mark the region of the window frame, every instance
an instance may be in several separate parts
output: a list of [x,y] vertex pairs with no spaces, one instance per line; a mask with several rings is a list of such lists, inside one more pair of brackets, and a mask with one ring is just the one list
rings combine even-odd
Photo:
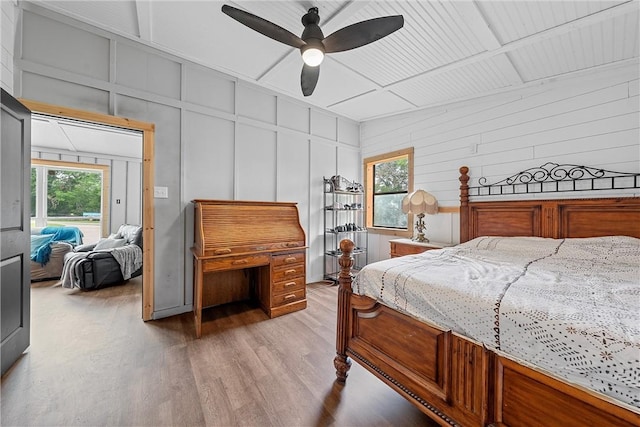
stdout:
[[413,214],[408,214],[406,229],[381,227],[373,227],[373,206],[374,164],[396,160],[402,158],[407,158],[408,162],[408,182],[407,195],[413,191],[414,170],[414,147],[398,150],[391,152],[366,158],[363,161],[365,197],[366,209],[365,219],[367,228],[370,232],[395,236],[410,237],[413,235]]
[[[44,159],[31,158],[31,168],[42,168],[41,170],[45,171],[48,169],[63,169],[83,171],[97,173],[101,173],[102,179],[102,192],[101,196],[102,200],[101,225],[101,237],[109,236],[110,212],[110,166],[108,165],[83,163]],[[41,195],[36,194],[36,204]],[[38,211],[36,210],[36,216],[30,219],[38,218]],[[36,187],[36,193],[38,193],[38,184]],[[46,185],[46,181],[39,184]]]

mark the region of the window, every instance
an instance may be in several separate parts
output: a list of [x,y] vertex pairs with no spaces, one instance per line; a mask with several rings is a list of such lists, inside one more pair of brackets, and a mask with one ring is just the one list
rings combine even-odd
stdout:
[[58,226],[71,225],[79,227],[85,235],[87,241],[96,241],[100,236],[104,235],[108,221],[108,193],[109,167],[104,165],[73,163],[50,160],[32,159],[31,178],[31,227]]
[[407,215],[402,212],[401,202],[405,195],[413,190],[413,148],[410,148],[364,159],[364,168],[366,172],[365,181],[365,188],[367,204],[367,227],[385,233],[403,235],[412,230]]

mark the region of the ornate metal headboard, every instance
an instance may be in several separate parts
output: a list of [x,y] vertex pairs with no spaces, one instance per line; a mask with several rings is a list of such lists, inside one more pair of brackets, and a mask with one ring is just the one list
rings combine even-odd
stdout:
[[610,235],[625,235],[640,238],[640,197],[624,197],[549,199],[535,197],[499,200],[495,199],[479,201],[476,196],[531,195],[542,193],[605,190],[616,190],[640,188],[640,173],[622,173],[574,165],[561,165],[549,163],[537,168],[531,168],[492,184],[486,184],[486,179],[480,178],[478,186],[469,187],[468,166],[460,167],[460,241],[464,242],[473,238],[486,235],[557,237],[588,237]]
[[640,173],[627,173],[611,171],[599,168],[569,164],[559,164],[548,162],[541,166],[527,169],[495,183],[487,183],[486,177],[481,177],[478,181],[478,186],[468,186],[470,197],[521,194],[605,190],[614,190],[640,188]]

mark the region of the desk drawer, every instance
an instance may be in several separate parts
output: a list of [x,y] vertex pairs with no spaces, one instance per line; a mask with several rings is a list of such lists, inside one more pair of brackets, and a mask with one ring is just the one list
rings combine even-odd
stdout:
[[273,283],[272,290],[273,294],[284,293],[289,293],[299,289],[304,289],[306,283],[305,277],[292,278],[294,279]]
[[277,267],[285,265],[289,265],[301,263],[304,263],[305,259],[305,252],[299,252],[297,253],[285,254],[273,256],[273,264],[272,262],[273,267]]
[[203,271],[206,272],[225,270],[248,268],[257,266],[268,265],[270,261],[270,256],[266,253],[261,255],[254,255],[230,257],[215,259],[211,259],[203,261]]
[[279,294],[273,295],[272,302],[272,306],[279,306],[303,299],[305,298],[305,289],[303,288],[298,290],[287,292]]
[[296,264],[289,266],[285,266],[275,269],[274,268],[272,281],[274,282],[286,281],[297,278],[305,278],[305,264]]

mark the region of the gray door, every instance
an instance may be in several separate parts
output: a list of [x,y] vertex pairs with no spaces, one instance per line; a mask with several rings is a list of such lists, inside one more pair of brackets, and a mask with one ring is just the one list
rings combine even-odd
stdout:
[[30,111],[4,90],[1,91],[0,184],[0,327],[1,331],[0,354],[2,375],[6,372],[27,348],[30,341],[30,140],[31,131]]

